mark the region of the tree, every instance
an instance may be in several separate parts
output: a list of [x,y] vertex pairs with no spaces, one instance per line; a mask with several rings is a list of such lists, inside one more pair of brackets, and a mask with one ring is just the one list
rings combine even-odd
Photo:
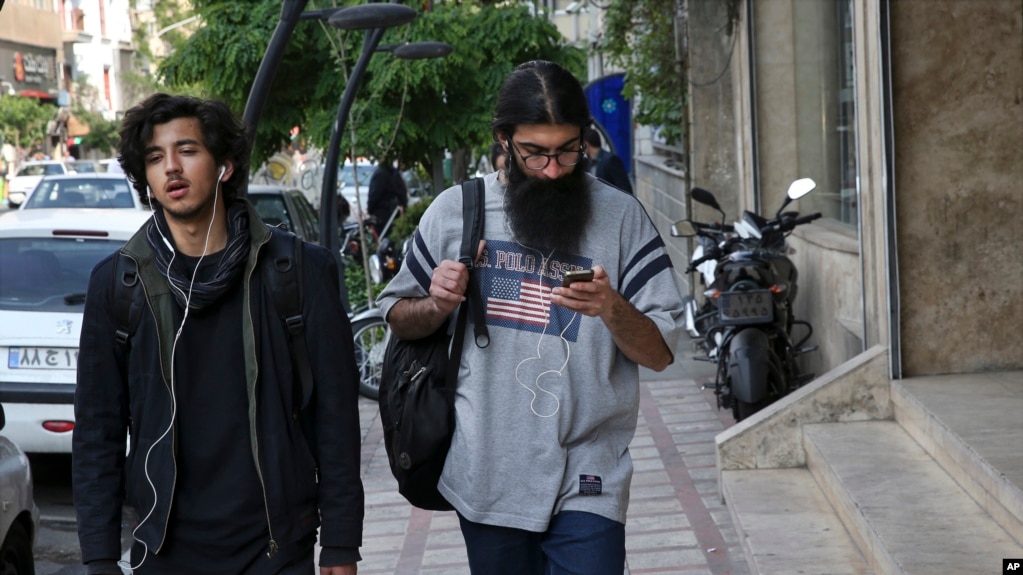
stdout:
[[0,132],[3,136],[3,140],[10,143],[19,148],[36,141],[42,142],[47,136],[47,123],[53,119],[56,108],[48,104],[42,104],[36,99],[14,96],[0,97]]
[[616,0],[610,3],[604,18],[605,32],[599,50],[607,55],[610,63],[626,71],[624,95],[630,98],[638,97],[633,113],[635,121],[641,124],[661,128],[661,134],[669,145],[678,142],[682,136],[683,112],[688,93],[684,86],[681,68],[676,60],[674,23],[678,0]]
[[82,108],[76,108],[73,113],[77,118],[89,126],[89,133],[82,138],[82,144],[86,149],[99,151],[107,155],[113,155],[119,141],[119,122],[112,120],[108,120],[100,113],[86,110]]
[[[518,63],[535,59],[557,60],[575,71],[585,70],[583,52],[569,46],[547,18],[531,16],[527,7],[456,3],[437,5],[406,26],[386,31],[381,46],[421,40],[444,41],[456,47],[452,54],[441,60],[404,61],[379,53],[371,61],[349,118],[342,148],[371,157],[394,156],[404,165],[421,164],[434,173],[444,150],[483,149],[491,142],[489,123],[500,82]],[[337,32],[325,23],[299,22],[278,71],[257,130],[252,161],[257,166],[287,143],[292,126],[300,126],[316,147],[326,147],[347,77],[361,50],[364,32]],[[238,111],[243,109],[260,62],[280,14],[279,0],[240,3],[229,0],[196,0],[192,3],[206,24],[162,64],[159,71],[169,86],[197,85],[208,95],[220,98]]]

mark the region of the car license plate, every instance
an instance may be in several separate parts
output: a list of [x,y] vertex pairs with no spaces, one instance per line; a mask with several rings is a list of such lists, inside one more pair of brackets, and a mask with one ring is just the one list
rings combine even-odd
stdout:
[[17,347],[9,348],[8,369],[43,369],[74,370],[77,366],[78,349],[74,348]]
[[766,290],[756,290],[758,291],[726,292],[720,294],[718,302],[721,323],[734,325],[735,324],[767,323],[773,321],[773,303],[771,291]]

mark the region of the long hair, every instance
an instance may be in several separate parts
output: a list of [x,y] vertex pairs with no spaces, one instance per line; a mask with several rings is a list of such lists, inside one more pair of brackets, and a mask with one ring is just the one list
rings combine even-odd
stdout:
[[176,96],[159,93],[148,98],[125,113],[119,133],[120,139],[117,149],[118,159],[133,186],[143,198],[148,196],[148,183],[145,170],[145,150],[153,136],[154,126],[166,123],[179,118],[196,118],[201,126],[205,146],[213,156],[218,166],[230,159],[235,166],[231,178],[222,184],[221,191],[227,203],[238,197],[239,190],[249,171],[249,146],[244,127],[226,104],[216,100],[205,100],[187,96]]
[[592,122],[585,94],[579,81],[565,68],[553,62],[536,60],[519,65],[504,81],[499,92],[491,127],[496,138],[500,135],[511,136],[518,125],[542,124],[579,126],[581,131]]

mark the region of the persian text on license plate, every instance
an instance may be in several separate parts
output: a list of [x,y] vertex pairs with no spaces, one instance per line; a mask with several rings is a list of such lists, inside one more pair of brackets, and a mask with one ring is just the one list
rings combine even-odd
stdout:
[[8,364],[8,369],[64,369],[71,370],[76,369],[77,363],[78,349],[74,348],[17,347],[9,347]]
[[773,321],[773,303],[771,291],[766,290],[735,292],[725,292],[720,294],[718,302],[721,322],[727,324],[765,323]]

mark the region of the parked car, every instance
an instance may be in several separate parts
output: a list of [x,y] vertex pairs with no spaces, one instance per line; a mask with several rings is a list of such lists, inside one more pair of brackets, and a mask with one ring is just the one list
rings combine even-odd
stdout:
[[[34,573],[33,549],[39,526],[39,511],[34,501],[33,485],[30,464],[25,454],[19,446],[3,435],[0,435],[0,492],[3,498],[3,508],[0,516],[0,575],[28,575]],[[0,431],[4,428],[5,416],[2,404],[0,404]]]
[[104,168],[99,161],[93,160],[76,160],[74,161],[68,162],[68,166],[73,172],[82,174],[91,173],[100,173],[105,171]]
[[[362,217],[361,213],[366,211],[368,202],[370,181],[377,165],[367,162],[359,162],[355,165],[347,161],[339,170],[338,183],[341,195],[348,201],[350,208],[350,215],[347,221],[355,222]],[[361,205],[361,212],[358,209]]]
[[123,174],[124,172],[123,168],[116,158],[111,159],[105,159],[98,161],[102,172]]
[[45,160],[43,161],[30,161],[22,163],[14,175],[8,177],[7,194],[9,203],[11,208],[18,208],[45,175],[58,175],[74,172],[64,161]]
[[424,197],[431,195],[432,188],[432,184],[428,181],[422,179],[416,174],[415,170],[403,170],[402,176],[406,183],[409,199],[409,205],[412,205]]
[[249,184],[247,197],[257,213],[264,222],[273,226],[283,226],[286,230],[291,231],[301,238],[311,243],[319,243],[319,226],[317,213],[301,190],[278,186]]
[[27,452],[70,453],[74,416],[73,410],[78,348],[86,293],[91,270],[103,258],[120,248],[151,215],[148,211],[125,209],[41,209],[10,211],[0,215],[0,359],[0,398],[7,415],[5,435]]
[[79,173],[53,176],[44,176],[19,209],[60,208],[101,208],[148,209],[123,174],[91,173]]

